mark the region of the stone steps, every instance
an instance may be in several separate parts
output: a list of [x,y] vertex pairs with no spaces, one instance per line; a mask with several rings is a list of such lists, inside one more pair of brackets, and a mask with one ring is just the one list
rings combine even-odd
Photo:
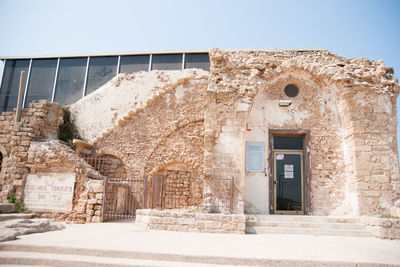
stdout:
[[246,223],[246,227],[278,227],[296,229],[308,229],[312,228],[327,229],[331,229],[338,230],[342,229],[349,230],[365,230],[366,226],[360,223],[336,223],[314,222],[304,222],[282,221],[281,222],[275,221],[263,221],[259,222],[253,221],[249,221]]
[[249,220],[254,220],[261,221],[265,220],[272,221],[277,221],[288,220],[293,221],[314,222],[325,222],[346,223],[359,223],[362,221],[361,220],[357,218],[347,217],[340,217],[326,216],[304,215],[246,215],[248,221]]
[[0,214],[0,221],[4,221],[20,219],[29,219],[33,218],[33,214],[15,213],[8,213],[6,214]]
[[300,266],[359,266],[359,263],[353,262],[325,260],[327,261],[300,259],[262,258],[250,257],[246,258],[238,257],[230,257],[207,255],[188,255],[180,254],[179,250],[175,254],[145,252],[122,250],[106,250],[82,248],[41,246],[31,245],[0,244],[0,265],[3,266],[39,266],[63,266],[67,267],[76,266],[117,266],[177,266],[198,267],[202,266],[206,267],[251,266],[289,266],[293,265]]
[[292,234],[315,235],[344,236],[367,237],[372,236],[366,230],[365,224],[361,223],[359,219],[355,218],[341,217],[315,216],[278,215],[247,215],[246,226],[246,233],[251,234]]
[[170,261],[129,258],[121,258],[98,256],[86,256],[70,254],[45,253],[31,252],[5,251],[0,251],[0,264],[26,265],[55,266],[63,266],[67,267],[74,266],[184,266],[192,267],[209,266],[230,266],[228,265],[197,263],[193,263],[177,261]]

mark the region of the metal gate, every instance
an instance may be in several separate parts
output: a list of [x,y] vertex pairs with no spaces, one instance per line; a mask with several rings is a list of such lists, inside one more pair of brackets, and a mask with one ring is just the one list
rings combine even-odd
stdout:
[[109,178],[106,177],[104,180],[103,201],[102,210],[102,221],[109,221],[121,219],[131,218],[135,218],[136,210],[143,207],[143,189],[144,189],[142,180],[131,179],[127,179]]

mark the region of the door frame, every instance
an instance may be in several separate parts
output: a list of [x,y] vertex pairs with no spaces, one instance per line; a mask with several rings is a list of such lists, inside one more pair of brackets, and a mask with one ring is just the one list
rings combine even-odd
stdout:
[[274,201],[275,197],[274,186],[274,149],[274,136],[302,136],[303,138],[303,193],[303,200],[304,214],[311,214],[312,209],[311,202],[311,188],[310,184],[311,178],[310,145],[310,130],[304,129],[268,129],[268,140],[269,138],[268,147],[268,166],[269,188],[269,210],[270,214],[274,214]]
[[[305,207],[304,206],[304,165],[303,154],[303,150],[283,150],[277,149],[273,151],[274,159],[274,169],[273,173],[274,187],[274,214],[304,214]],[[279,154],[285,154],[296,155],[300,155],[300,159],[301,175],[300,179],[301,183],[300,182],[301,192],[301,210],[299,211],[293,211],[277,210],[277,196],[276,192],[277,188],[276,165],[276,155]]]

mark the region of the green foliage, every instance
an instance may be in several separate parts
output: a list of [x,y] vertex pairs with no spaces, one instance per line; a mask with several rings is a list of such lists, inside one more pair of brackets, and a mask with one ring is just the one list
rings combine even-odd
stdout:
[[400,219],[400,217],[397,217],[389,215],[384,215],[379,218],[392,219]]
[[14,191],[10,191],[9,195],[8,193],[8,197],[7,200],[9,201],[7,202],[15,205],[16,212],[19,213],[25,213],[29,212],[25,209],[24,204],[21,200],[17,200]]
[[58,138],[66,143],[71,146],[72,144],[72,140],[75,139],[81,139],[81,136],[80,136],[78,131],[73,123],[72,124],[71,118],[71,114],[68,108],[69,107],[64,107],[64,113],[63,118],[64,122],[59,126],[59,129]]

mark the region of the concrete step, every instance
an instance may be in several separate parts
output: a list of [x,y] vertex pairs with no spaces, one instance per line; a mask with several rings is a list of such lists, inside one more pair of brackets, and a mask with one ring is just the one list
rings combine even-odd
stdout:
[[44,253],[32,252],[4,251],[0,251],[0,264],[26,265],[56,266],[63,266],[67,267],[74,266],[158,266],[184,266],[193,267],[210,266],[208,267],[217,266],[238,266],[236,265],[224,265],[216,264],[194,263],[174,261],[150,260],[126,258],[120,258],[96,256],[88,256],[65,254]]
[[[328,260],[316,260],[297,258],[298,259],[268,258],[246,257],[228,257],[212,255],[191,255],[179,254],[179,251],[173,254],[155,253],[124,250],[105,250],[81,248],[41,246],[30,245],[0,244],[0,266],[63,266],[67,267],[76,266],[158,266],[179,266],[198,267],[202,266],[206,267],[251,266],[306,266],[310,267],[317,266],[353,267],[360,266],[359,262]],[[378,266],[379,264],[372,264],[367,263],[368,266]]]
[[357,230],[335,229],[311,228],[295,228],[273,227],[246,227],[246,233],[249,234],[288,234],[311,235],[316,235],[339,236],[343,236],[364,237],[370,237],[371,235],[365,230]]
[[4,221],[18,219],[29,219],[33,218],[33,214],[15,213],[8,213],[6,214],[0,214],[0,221]]
[[319,216],[309,215],[311,216],[303,215],[246,215],[247,220],[250,221],[294,221],[311,222],[342,223],[360,223],[361,221],[359,218],[345,217],[321,216]]
[[315,222],[293,221],[246,221],[246,227],[267,227],[290,228],[295,228],[293,229],[302,228],[309,228],[328,229],[332,229],[355,230],[366,230],[365,224],[357,223],[337,223]]
[[294,234],[317,235],[344,236],[366,237],[371,235],[366,231],[366,227],[359,218],[341,217],[319,216],[285,215],[246,215],[246,233],[253,234]]

